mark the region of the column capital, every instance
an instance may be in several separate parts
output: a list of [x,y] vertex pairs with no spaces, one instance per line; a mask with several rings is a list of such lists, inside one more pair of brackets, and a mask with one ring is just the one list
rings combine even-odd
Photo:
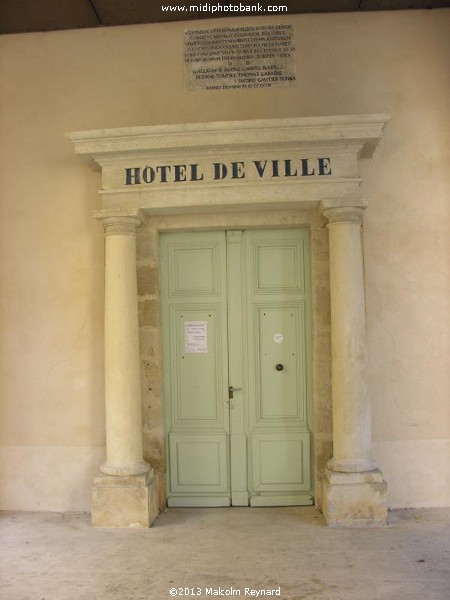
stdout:
[[134,235],[137,227],[138,227],[146,220],[141,210],[137,209],[125,210],[102,210],[94,211],[94,217],[97,219],[102,221],[105,229],[105,235]]
[[338,200],[327,200],[321,202],[321,210],[323,215],[327,220],[328,224],[340,222],[345,222],[362,223],[364,210],[368,205],[367,201],[355,200],[349,199],[348,201]]

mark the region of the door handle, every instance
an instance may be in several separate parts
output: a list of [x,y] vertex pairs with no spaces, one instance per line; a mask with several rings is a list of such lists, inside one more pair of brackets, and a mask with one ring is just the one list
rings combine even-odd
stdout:
[[231,384],[228,389],[229,397],[229,399],[233,399],[234,390],[235,391],[240,391],[243,389],[238,387],[233,387]]

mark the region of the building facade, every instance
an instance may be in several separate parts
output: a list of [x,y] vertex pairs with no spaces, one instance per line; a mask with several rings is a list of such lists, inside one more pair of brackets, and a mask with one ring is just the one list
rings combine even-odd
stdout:
[[[112,525],[149,524],[163,505],[311,504],[322,507],[330,523],[384,522],[386,507],[441,506],[450,504],[449,460],[450,455],[448,271],[449,123],[449,9],[431,11],[275,17],[269,22],[295,25],[297,84],[269,89],[188,90],[183,87],[183,23],[3,36],[2,45],[2,280],[2,508],[28,510],[90,510],[93,479],[94,523]],[[154,179],[165,164],[173,180]],[[228,19],[222,25],[246,25],[247,19]],[[89,161],[94,171],[73,155],[74,150]]]

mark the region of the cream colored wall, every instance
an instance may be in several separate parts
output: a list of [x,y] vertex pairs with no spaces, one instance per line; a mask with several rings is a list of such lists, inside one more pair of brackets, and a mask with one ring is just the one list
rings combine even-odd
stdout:
[[[69,131],[137,125],[262,118],[390,112],[393,116],[374,158],[362,167],[364,193],[371,201],[365,220],[367,311],[372,392],[374,453],[389,483],[389,506],[430,506],[450,504],[449,301],[450,292],[449,177],[450,85],[450,10],[356,13],[251,19],[251,23],[295,23],[298,84],[294,87],[253,90],[184,92],[182,82],[183,23],[18,35],[0,36],[1,84],[0,110],[1,270],[1,444],[2,479],[0,506],[6,509],[55,510],[89,510],[90,482],[104,455],[103,362],[103,232],[91,215],[98,202],[99,177],[73,156],[73,148],[63,135]],[[249,25],[249,18],[189,23],[189,27]]]

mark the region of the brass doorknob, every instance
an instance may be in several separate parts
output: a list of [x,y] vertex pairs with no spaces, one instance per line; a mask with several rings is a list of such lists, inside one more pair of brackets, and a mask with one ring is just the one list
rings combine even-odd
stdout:
[[276,368],[277,371],[282,371],[284,367],[283,364],[277,364],[275,368]]

